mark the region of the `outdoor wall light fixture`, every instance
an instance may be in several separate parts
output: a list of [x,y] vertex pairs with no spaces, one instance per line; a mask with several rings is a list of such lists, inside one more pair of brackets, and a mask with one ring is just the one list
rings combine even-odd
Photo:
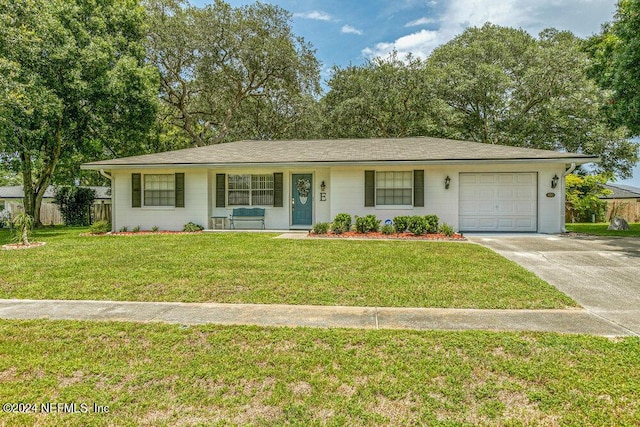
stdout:
[[449,176],[446,176],[445,181],[444,179],[445,189],[449,189],[450,184],[451,180]]
[[326,186],[325,181],[322,181],[320,187],[321,191],[324,192],[325,192],[326,188]]
[[551,188],[554,189],[556,188],[558,184],[559,178],[556,173],[552,179],[551,182]]

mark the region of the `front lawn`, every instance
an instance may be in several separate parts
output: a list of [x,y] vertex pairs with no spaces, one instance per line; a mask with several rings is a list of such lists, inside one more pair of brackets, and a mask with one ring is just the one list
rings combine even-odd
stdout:
[[607,230],[609,223],[567,223],[566,226],[567,231],[572,232],[602,236],[634,237],[640,237],[640,223],[629,223],[630,231],[613,231]]
[[27,250],[3,251],[0,266],[0,298],[47,299],[70,299],[250,303],[479,308],[560,308],[576,305],[572,300],[518,265],[485,248],[468,243],[399,241],[353,241],[317,239],[297,240],[273,239],[275,235],[236,233],[81,237],[79,229],[54,228],[39,230],[33,239],[47,241],[47,246]]
[[[430,425],[564,425],[591,426],[640,424],[640,340],[636,338],[613,340],[597,337],[526,333],[381,331],[204,326],[182,328],[178,325],[52,321],[0,321],[0,394],[3,404],[22,402],[22,407],[39,413],[15,414],[0,411],[0,425],[79,426],[138,425]],[[43,404],[54,403],[56,412],[42,413]],[[75,409],[80,413],[61,413]]]

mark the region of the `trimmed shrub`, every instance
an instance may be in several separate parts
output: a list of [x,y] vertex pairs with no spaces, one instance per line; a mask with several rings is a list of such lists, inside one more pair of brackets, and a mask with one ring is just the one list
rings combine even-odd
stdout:
[[76,187],[64,186],[57,188],[54,198],[54,203],[58,205],[61,214],[66,225],[76,225],[85,226],[90,224],[90,208],[95,200],[96,194],[94,190],[86,187]]
[[108,221],[104,220],[100,221],[98,221],[93,223],[89,228],[89,232],[92,234],[103,234],[108,232],[111,231],[111,225]]
[[381,220],[377,219],[375,215],[371,214],[363,217],[356,217],[355,228],[360,233],[375,232],[379,230]]
[[427,215],[424,217],[427,225],[426,233],[437,233],[438,229],[439,221],[439,217],[436,215],[430,214],[432,215]]
[[205,228],[203,226],[196,224],[192,222],[187,222],[183,227],[183,231],[188,232],[194,232],[201,231]]
[[[343,232],[350,231],[352,223],[352,218],[350,214],[344,213],[340,213],[335,216],[332,225],[332,231],[337,234],[341,234]],[[338,232],[335,231],[338,230]]]
[[408,231],[417,236],[425,234],[428,228],[428,224],[426,218],[417,215],[409,217]]
[[152,233],[153,231],[154,233],[159,231],[159,227],[157,226],[153,226],[151,229]]
[[452,237],[455,233],[453,227],[446,223],[442,223],[439,227],[439,232],[443,234],[448,237]]
[[325,222],[319,222],[321,223],[316,223],[313,227],[313,233],[318,234],[327,234],[328,231],[330,227],[330,224]]
[[384,235],[390,235],[395,233],[396,231],[394,226],[389,224],[385,224],[384,226],[383,224],[380,230]]
[[394,218],[393,219],[393,225],[396,229],[396,233],[403,233],[408,230],[407,229],[409,226],[409,221],[411,217],[405,216],[398,216]]

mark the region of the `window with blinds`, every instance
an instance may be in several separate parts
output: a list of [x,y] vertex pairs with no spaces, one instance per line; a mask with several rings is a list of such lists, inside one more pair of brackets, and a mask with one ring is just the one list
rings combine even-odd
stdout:
[[387,172],[376,172],[376,194],[375,205],[394,205],[398,206],[405,205],[412,205],[413,199],[413,171],[391,171]]
[[144,174],[144,206],[175,206],[175,174]]
[[231,206],[272,206],[274,203],[274,174],[262,174],[260,175],[228,175],[228,204]]

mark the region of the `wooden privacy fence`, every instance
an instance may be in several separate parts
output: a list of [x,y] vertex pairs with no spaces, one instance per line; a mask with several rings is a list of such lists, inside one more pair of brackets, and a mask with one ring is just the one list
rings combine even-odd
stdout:
[[96,203],[91,206],[91,217],[90,221],[93,223],[99,221],[104,221],[111,222],[111,204],[103,203]]
[[[64,221],[57,205],[49,202],[42,202],[40,210],[40,220],[43,225],[59,225],[64,224]],[[92,205],[90,209],[90,223],[103,220],[111,222],[111,204],[109,203],[100,202]],[[19,213],[24,212],[24,208],[21,202],[8,202],[6,208],[10,211],[12,216],[14,216]]]
[[640,222],[640,199],[630,199],[620,200],[615,199],[607,201],[607,211],[606,218],[610,221],[614,217],[620,217],[624,219],[628,222]]

